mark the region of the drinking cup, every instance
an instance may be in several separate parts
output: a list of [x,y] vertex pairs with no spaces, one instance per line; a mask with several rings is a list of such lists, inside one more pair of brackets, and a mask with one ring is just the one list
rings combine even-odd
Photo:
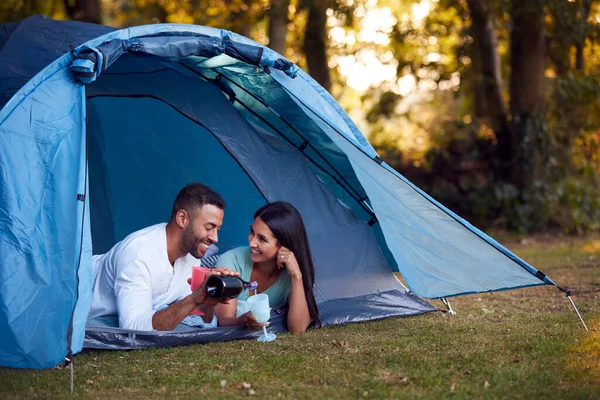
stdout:
[[206,274],[211,269],[206,267],[198,266],[193,266],[192,269],[191,286],[191,290],[194,291],[204,282]]
[[[191,286],[191,290],[194,291],[205,281],[205,277],[210,268],[199,266],[193,266],[192,269]],[[197,315],[204,315],[203,311],[199,311],[195,308],[192,312],[192,314]]]
[[264,323],[268,321],[270,317],[270,309],[268,295],[266,294],[258,294],[251,296],[247,300],[248,305],[249,303],[251,313],[255,317],[257,322]]

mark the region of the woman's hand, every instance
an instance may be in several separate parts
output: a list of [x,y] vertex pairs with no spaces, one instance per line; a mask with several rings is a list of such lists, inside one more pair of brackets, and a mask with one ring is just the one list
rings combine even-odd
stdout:
[[302,275],[299,265],[297,261],[293,252],[289,249],[283,246],[278,250],[277,257],[277,264],[279,268],[286,268],[289,275],[292,279],[300,279],[301,281]]
[[269,324],[268,322],[262,323],[258,323],[255,317],[250,311],[242,315],[244,324],[248,329],[259,330],[257,329],[262,329],[263,326],[267,326]]

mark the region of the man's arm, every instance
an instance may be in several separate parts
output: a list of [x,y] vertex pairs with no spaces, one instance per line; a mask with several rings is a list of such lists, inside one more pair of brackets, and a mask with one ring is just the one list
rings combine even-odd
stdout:
[[208,297],[205,290],[205,282],[211,276],[216,275],[239,276],[238,272],[226,268],[220,267],[212,270],[207,273],[204,282],[191,294],[185,297],[183,300],[173,303],[166,308],[158,311],[152,316],[152,325],[154,330],[172,330],[186,317],[196,308],[202,305],[211,306],[209,307],[202,307],[204,311],[212,315],[212,306],[221,303],[229,303],[232,299],[227,299],[219,300]]
[[154,330],[172,330],[197,307],[201,305],[204,299],[200,299],[200,295],[194,297],[194,293],[198,292],[199,289],[204,289],[203,284],[191,295],[186,296],[183,300],[173,303],[167,307],[154,313],[152,317],[152,325]]
[[152,295],[152,279],[150,271],[146,263],[132,256],[128,252],[120,255],[116,262],[118,266],[118,273],[115,278],[114,287],[114,291],[119,321],[119,327],[126,329],[144,331],[152,331],[152,325],[153,304]]

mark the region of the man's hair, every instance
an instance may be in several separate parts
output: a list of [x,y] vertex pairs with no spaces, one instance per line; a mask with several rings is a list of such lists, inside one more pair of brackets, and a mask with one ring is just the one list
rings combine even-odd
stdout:
[[173,220],[178,211],[182,209],[191,215],[196,208],[201,208],[207,204],[213,205],[221,209],[226,208],[226,203],[220,194],[219,194],[210,187],[201,183],[195,182],[187,185],[182,189],[180,191],[175,199],[171,215],[171,220]]

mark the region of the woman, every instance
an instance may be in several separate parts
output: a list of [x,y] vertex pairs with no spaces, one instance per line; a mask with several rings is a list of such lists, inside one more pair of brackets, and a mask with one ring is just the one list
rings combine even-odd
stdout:
[[[313,292],[314,268],[304,223],[297,209],[287,202],[280,201],[265,205],[255,212],[248,238],[249,247],[240,247],[224,253],[216,264],[239,272],[242,279],[246,281],[256,281],[258,285],[257,293],[267,293],[271,307],[278,308],[288,302],[289,306],[287,321],[288,331],[296,333],[304,332],[311,324],[320,325],[318,310]],[[247,299],[248,293],[244,292],[229,304],[219,304],[215,309],[220,326],[229,326],[244,325],[251,329],[260,329],[264,324],[257,323],[251,312],[245,312],[240,315],[236,315],[238,303]]]

